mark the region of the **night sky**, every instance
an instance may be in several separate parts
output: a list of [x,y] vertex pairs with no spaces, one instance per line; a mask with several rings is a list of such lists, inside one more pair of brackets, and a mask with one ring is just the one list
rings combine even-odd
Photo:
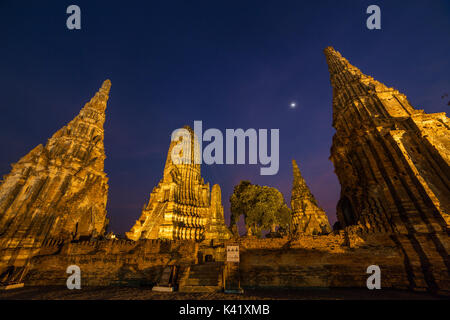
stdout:
[[[193,120],[202,120],[204,129],[217,128],[224,132],[228,128],[280,129],[280,170],[276,176],[259,176],[260,165],[202,165],[202,175],[210,184],[220,183],[227,223],[229,219],[229,198],[235,185],[244,179],[278,188],[289,204],[292,181],[291,159],[296,159],[309,186],[333,224],[340,188],[329,159],[332,134],[332,93],[323,48],[331,45],[365,73],[406,94],[413,106],[431,113],[449,111],[448,100],[440,98],[450,91],[450,0],[406,1],[248,1],[197,0],[187,1],[0,1],[0,106],[1,114],[0,137],[0,175],[8,174],[10,166],[72,119],[95,93],[104,79],[111,79],[112,83],[105,124],[106,171],[109,179],[108,215],[111,221],[110,229],[116,233],[128,231],[138,217],[152,189],[161,178],[172,131],[186,124],[193,126]],[[66,8],[73,3],[81,7],[82,30],[72,31],[66,28]],[[371,3],[381,6],[382,29],[371,31],[366,28],[366,9]],[[298,106],[294,110],[289,107],[294,100]]]

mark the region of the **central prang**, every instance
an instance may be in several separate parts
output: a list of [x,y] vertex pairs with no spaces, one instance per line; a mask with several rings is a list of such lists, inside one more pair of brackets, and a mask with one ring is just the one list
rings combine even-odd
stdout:
[[201,165],[194,162],[195,153],[194,151],[195,137],[193,130],[186,126],[190,136],[190,146],[191,152],[187,156],[191,158],[189,163],[176,164],[172,159],[172,151],[183,143],[182,139],[173,140],[170,145],[162,179],[152,192],[148,203],[144,208],[140,218],[126,235],[130,240],[149,239],[188,240],[226,240],[232,236],[225,224],[221,195],[221,190],[218,184],[214,185],[211,192],[209,183],[205,183],[201,175]]

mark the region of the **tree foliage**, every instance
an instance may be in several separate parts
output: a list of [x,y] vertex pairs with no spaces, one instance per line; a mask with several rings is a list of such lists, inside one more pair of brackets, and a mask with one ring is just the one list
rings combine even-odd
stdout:
[[291,224],[291,220],[292,216],[291,211],[287,206],[284,201],[283,195],[276,188],[264,186],[254,185],[247,181],[241,181],[235,188],[230,200],[231,204],[231,225],[234,226],[242,215],[244,216],[247,234],[261,237],[262,231],[269,230],[273,233],[277,231],[283,233],[287,233]]

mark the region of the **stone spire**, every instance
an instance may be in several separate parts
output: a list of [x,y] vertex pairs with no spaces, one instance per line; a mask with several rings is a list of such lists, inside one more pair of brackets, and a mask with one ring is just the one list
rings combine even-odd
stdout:
[[[181,135],[170,143],[162,179],[152,192],[148,203],[144,208],[140,218],[126,235],[130,239],[134,240],[145,239],[166,239],[173,240],[178,239],[199,241],[210,239],[222,240],[231,237],[224,223],[220,186],[214,185],[212,195],[209,184],[205,184],[201,174],[201,166],[196,161],[195,154],[200,150],[195,146],[198,141],[191,127],[185,126]],[[176,163],[172,157],[172,153],[177,154],[185,163]]]
[[206,227],[205,240],[216,240],[227,239],[231,238],[231,233],[226,226],[224,218],[224,209],[222,205],[222,195],[220,185],[216,184],[212,187],[211,194],[211,200],[210,213],[208,218],[206,222]]
[[[173,141],[171,141],[167,155],[166,161],[163,174],[163,181],[167,183],[172,181],[175,179],[181,179],[185,183],[202,183],[201,170],[201,165],[195,161],[196,159],[196,155],[199,151],[198,139],[191,128],[189,126],[185,126],[180,132],[179,138]],[[178,148],[178,154],[183,163],[177,165],[172,159],[172,155],[174,148]]]
[[[310,190],[306,184],[306,182],[302,176],[298,166],[296,160],[292,160],[293,172],[293,178],[292,199],[301,199],[310,201],[316,204],[317,205],[316,199],[314,197],[310,191]],[[300,208],[296,208],[292,207],[293,210],[298,209]]]
[[447,230],[450,222],[450,122],[445,113],[427,114],[412,107],[404,94],[375,80],[350,64],[340,53],[329,47],[325,49],[333,93],[333,125],[336,130],[331,150],[331,158],[341,185],[341,196],[337,209],[338,219],[342,226],[357,225],[361,230],[369,232],[397,232],[401,233],[430,232],[439,232]]
[[39,145],[12,166],[12,170],[4,179],[0,186],[0,247],[6,248],[38,246],[45,239],[67,239],[96,236],[104,233],[107,222],[106,215],[106,206],[108,190],[107,178],[104,172],[104,131],[105,111],[111,82],[107,79],[92,99],[85,105],[74,119],[55,133],[47,142],[45,146]]
[[307,185],[301,173],[295,160],[292,160],[294,182],[291,195],[291,207],[293,215],[293,223],[297,233],[311,235],[330,233],[331,229],[328,219],[323,209],[319,207],[316,200]]

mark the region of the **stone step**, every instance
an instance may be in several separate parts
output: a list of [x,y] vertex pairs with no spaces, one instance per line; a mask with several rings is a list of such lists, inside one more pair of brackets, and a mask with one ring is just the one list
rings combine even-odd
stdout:
[[214,280],[218,279],[219,274],[215,274],[212,276],[207,276],[203,275],[195,276],[190,275],[188,278],[188,279],[192,279],[207,280]]
[[195,265],[191,266],[191,268],[201,270],[202,270],[219,269],[220,267],[219,265],[213,264],[211,265]]
[[214,264],[210,265],[195,265],[191,266],[191,269],[200,270],[207,270],[216,269],[220,269],[220,265]]
[[222,291],[222,287],[220,286],[195,286],[185,285],[187,286],[180,287],[179,291],[182,292],[189,292],[208,293],[218,292]]
[[190,273],[191,274],[212,274],[219,273],[221,269],[222,268],[214,268],[204,269],[192,268],[191,266]]
[[185,277],[180,281],[179,286],[179,291],[184,292],[214,292],[221,291],[222,287],[221,284],[222,266],[223,264],[215,262],[196,265],[191,265],[188,272],[186,272]]
[[198,272],[205,273],[212,272],[216,272],[220,270],[220,268],[214,268],[204,269],[192,268],[191,266],[190,271],[193,272]]
[[199,271],[190,271],[190,276],[212,276],[217,274],[221,271],[219,270],[214,270],[212,271],[203,272]]
[[188,277],[190,279],[218,279],[221,273],[219,270],[218,272],[206,274],[198,273],[200,274],[194,274],[190,273]]
[[218,279],[188,279],[185,284],[185,285],[190,286],[217,286],[219,282]]

